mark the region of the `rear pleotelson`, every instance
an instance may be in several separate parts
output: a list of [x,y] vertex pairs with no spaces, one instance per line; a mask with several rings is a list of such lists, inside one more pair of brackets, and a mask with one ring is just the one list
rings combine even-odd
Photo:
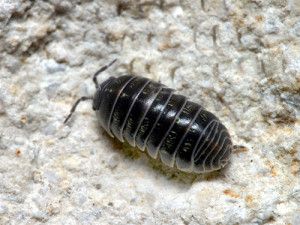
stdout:
[[98,118],[102,127],[111,135],[122,141],[127,141],[131,146],[136,146],[143,151],[146,150],[149,155],[154,158],[160,158],[163,163],[171,167],[176,166],[179,170],[198,173],[216,170],[224,166],[228,162],[232,147],[231,139],[227,130],[218,118],[198,104],[190,101],[184,96],[174,93],[174,90],[167,87],[159,83],[146,78],[127,75],[115,78],[103,87],[99,101],[100,108],[97,112]]

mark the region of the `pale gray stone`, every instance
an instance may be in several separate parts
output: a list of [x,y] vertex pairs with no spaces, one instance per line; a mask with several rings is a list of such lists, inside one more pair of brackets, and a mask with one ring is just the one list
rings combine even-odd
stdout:
[[[225,224],[299,224],[300,192],[300,24],[300,2],[295,0],[249,1],[221,0],[181,1],[177,0],[63,1],[23,1],[5,0],[0,3],[0,224],[111,224],[115,225],[132,224]],[[114,59],[118,60],[111,68],[99,76],[100,83],[109,77],[128,73],[147,77],[163,83],[188,96],[218,116],[229,130],[236,147],[229,164],[224,170],[212,174],[200,175],[185,174],[165,167],[139,151],[110,138],[99,126],[89,101],[82,103],[67,125],[62,124],[72,105],[79,97],[93,95],[95,90],[91,77],[99,68]]]

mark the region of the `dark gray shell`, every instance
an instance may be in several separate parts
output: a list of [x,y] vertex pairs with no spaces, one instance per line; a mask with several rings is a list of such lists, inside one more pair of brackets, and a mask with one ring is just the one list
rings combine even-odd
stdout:
[[102,127],[112,136],[123,142],[126,141],[132,146],[136,146],[143,151],[146,150],[149,155],[155,159],[159,156],[163,163],[171,167],[175,166],[182,171],[199,173],[217,170],[225,166],[229,159],[232,149],[232,144],[230,136],[224,125],[220,122],[218,118],[198,104],[190,101],[184,95],[174,94],[175,91],[159,83],[146,78],[129,75],[125,75],[117,78],[111,77],[100,85],[94,97],[93,104],[93,108]]

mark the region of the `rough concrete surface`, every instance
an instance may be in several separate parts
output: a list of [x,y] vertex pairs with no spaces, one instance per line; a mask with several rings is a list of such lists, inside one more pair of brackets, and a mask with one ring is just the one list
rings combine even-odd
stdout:
[[[60,1],[0,0],[0,224],[172,224],[176,225],[215,224],[300,224],[300,4],[299,0],[200,0],[196,1],[160,0],[119,1],[115,0],[95,1],[86,0]],[[218,116],[230,131],[234,144],[238,146],[233,153],[230,164],[223,170],[211,174],[197,175],[186,174],[167,168],[138,151],[109,138],[98,125],[90,102],[82,103],[66,127],[62,123],[71,106],[78,97],[92,94],[95,90],[91,77],[95,71],[115,58],[119,59],[116,64],[100,76],[99,80],[103,81],[110,76],[128,73],[145,76],[161,82],[188,96]]]

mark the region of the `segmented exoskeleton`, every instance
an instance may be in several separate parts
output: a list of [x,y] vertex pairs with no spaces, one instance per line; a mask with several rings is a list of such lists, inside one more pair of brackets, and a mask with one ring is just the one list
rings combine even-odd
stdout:
[[82,100],[93,99],[93,108],[102,127],[106,130],[108,134],[123,142],[126,141],[132,146],[137,146],[140,150],[145,151],[152,157],[156,159],[160,158],[163,163],[171,167],[176,167],[182,171],[198,173],[217,170],[225,166],[229,159],[232,148],[232,144],[230,136],[227,130],[218,118],[198,104],[191,101],[186,97],[175,92],[175,90],[169,88],[162,84],[146,78],[132,75],[126,75],[118,77],[111,77],[99,85],[96,78],[98,74],[106,69],[111,64],[100,69],[94,76],[94,80],[97,90],[93,97],[83,97],[76,102],[65,122],[66,122],[74,111],[78,103]]

